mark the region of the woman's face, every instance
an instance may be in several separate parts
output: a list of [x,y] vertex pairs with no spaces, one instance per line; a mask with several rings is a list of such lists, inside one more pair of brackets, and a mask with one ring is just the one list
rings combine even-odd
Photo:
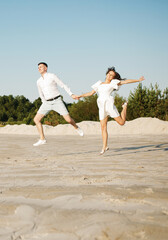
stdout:
[[110,80],[114,79],[116,74],[115,73],[114,71],[110,71],[107,75],[108,80]]

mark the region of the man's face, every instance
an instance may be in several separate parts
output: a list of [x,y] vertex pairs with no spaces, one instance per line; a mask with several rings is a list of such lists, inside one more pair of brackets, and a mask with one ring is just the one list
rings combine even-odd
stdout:
[[43,74],[47,72],[47,68],[44,64],[40,64],[38,67],[38,70],[40,74]]

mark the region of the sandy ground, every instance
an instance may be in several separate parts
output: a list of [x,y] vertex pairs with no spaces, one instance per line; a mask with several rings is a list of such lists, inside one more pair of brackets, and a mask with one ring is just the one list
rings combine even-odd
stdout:
[[32,144],[37,140],[37,136],[29,135],[0,134],[0,240],[121,240],[168,240],[168,135],[110,135],[109,140],[109,144],[110,150],[106,152],[103,156],[98,155],[99,150],[101,150],[101,135],[86,135],[82,138],[76,135],[58,136],[47,136],[48,144],[38,147],[33,147]]

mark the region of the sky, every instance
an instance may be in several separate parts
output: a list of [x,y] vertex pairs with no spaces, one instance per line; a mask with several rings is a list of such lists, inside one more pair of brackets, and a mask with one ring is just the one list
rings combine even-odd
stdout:
[[[108,67],[114,66],[123,78],[134,79],[144,76],[145,80],[142,84],[147,87],[158,84],[160,89],[163,90],[168,86],[168,0],[46,0],[0,0],[0,64],[1,68],[0,73],[0,96],[7,95],[23,95],[31,101],[33,101],[39,97],[36,82],[40,76],[38,70],[38,63],[42,61],[47,62],[49,66],[48,72],[55,73],[64,83],[68,85],[73,93],[79,94],[91,91],[91,86],[99,80],[104,81],[106,71]],[[119,95],[127,98],[130,92],[136,88],[138,83],[123,85],[119,91]],[[72,98],[61,88],[61,94],[63,95],[66,102],[73,102]]]

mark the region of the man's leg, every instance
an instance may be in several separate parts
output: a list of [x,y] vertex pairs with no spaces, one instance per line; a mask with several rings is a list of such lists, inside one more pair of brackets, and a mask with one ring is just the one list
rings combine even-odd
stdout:
[[41,140],[45,140],[45,138],[42,123],[41,125],[41,121],[45,115],[37,113],[35,117],[34,116],[34,121],[38,130],[39,134],[40,134],[40,138]]
[[74,127],[77,131],[80,136],[83,136],[84,134],[81,128],[79,128],[75,122],[68,113],[67,115],[63,115],[64,119]]
[[67,115],[63,115],[63,118],[76,129],[78,128],[78,127],[75,122],[70,116],[68,113]]
[[53,110],[58,113],[62,116],[63,116],[64,119],[74,127],[79,135],[82,136],[84,135],[82,129],[79,128],[75,122],[71,117],[69,114],[69,113],[66,107],[61,98],[58,98],[58,100],[57,98],[52,106],[52,109],[49,110]]

